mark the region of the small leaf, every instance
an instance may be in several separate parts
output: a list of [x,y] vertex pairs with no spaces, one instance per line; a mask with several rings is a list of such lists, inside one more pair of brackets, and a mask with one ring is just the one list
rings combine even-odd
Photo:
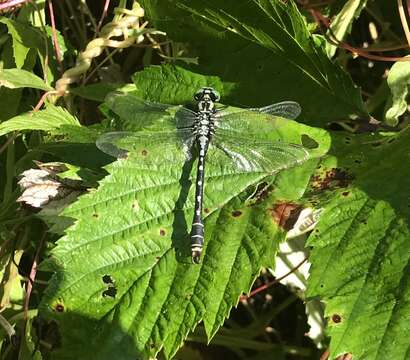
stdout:
[[[368,0],[348,0],[344,5],[342,9],[332,21],[330,25],[330,29],[327,34],[335,41],[341,41],[345,38],[346,34],[350,33],[353,21],[358,18],[361,12],[366,5]],[[326,43],[326,50],[329,57],[333,57],[337,49],[338,48],[330,43]]]
[[407,111],[408,104],[407,99],[410,83],[410,65],[408,61],[404,61],[402,62],[396,62],[392,67],[387,78],[387,82],[391,92],[391,101],[390,106],[385,113],[385,117],[386,123],[392,126],[396,126],[398,122],[398,118]]
[[4,86],[12,89],[29,87],[27,88],[34,88],[44,90],[52,90],[53,88],[46,84],[42,79],[35,75],[31,72],[21,69],[0,69],[0,86]]
[[17,68],[21,69],[25,63],[27,55],[30,49],[37,49],[41,52],[43,52],[45,48],[45,40],[38,28],[32,27],[25,23],[3,17],[0,20],[0,22],[5,24],[8,28],[8,30],[13,40],[13,50],[15,63]]

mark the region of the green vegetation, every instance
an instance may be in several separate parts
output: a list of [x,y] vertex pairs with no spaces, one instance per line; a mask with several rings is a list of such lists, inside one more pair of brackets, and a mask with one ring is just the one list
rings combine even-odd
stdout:
[[[0,325],[1,359],[254,359],[337,359],[392,360],[408,358],[410,299],[410,138],[407,100],[410,68],[407,55],[410,37],[402,1],[304,1],[258,0],[244,1],[154,0],[104,2],[38,0],[30,2],[0,1],[0,223]],[[131,151],[125,159],[116,159],[100,151],[94,144],[103,133],[120,130],[145,132],[169,129],[179,105],[193,106],[193,94],[201,87],[211,86],[221,93],[221,103],[235,108],[258,107],[286,100],[298,101],[303,111],[295,121],[269,116],[265,124],[249,122],[244,137],[302,144],[309,150],[309,159],[301,164],[277,173],[241,171],[224,158],[208,154],[204,203],[206,238],[201,264],[191,263],[189,234],[194,202],[195,166],[188,167],[181,149],[164,149],[160,140],[148,150],[150,161],[142,160],[141,153]],[[283,259],[286,236],[303,209],[317,209],[317,223],[297,238],[304,247],[303,261],[285,257],[290,276],[280,277],[277,258]],[[138,115],[135,104],[138,99],[174,105],[166,116]],[[314,340],[308,337],[307,314],[326,323]],[[324,314],[311,310],[323,304]],[[309,279],[306,274],[306,260],[311,264]]]

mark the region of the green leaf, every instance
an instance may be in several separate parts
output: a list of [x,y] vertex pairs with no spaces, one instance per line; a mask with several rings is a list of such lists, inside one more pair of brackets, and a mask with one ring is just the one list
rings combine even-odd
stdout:
[[251,0],[238,5],[237,1],[226,1],[222,4],[218,0],[207,1],[206,6],[199,0],[160,1],[144,0],[140,2],[156,27],[167,32],[172,39],[187,44],[192,53],[199,56],[199,67],[191,67],[204,74],[218,75],[226,83],[236,85],[224,102],[252,106],[259,106],[283,100],[295,100],[301,104],[303,111],[301,119],[313,124],[325,124],[330,121],[348,117],[365,116],[367,112],[363,104],[359,91],[350,78],[340,67],[329,60],[321,44],[313,39],[303,18],[292,1],[286,2],[278,0]]
[[43,90],[52,90],[53,88],[48,85],[40,78],[34,74],[28,71],[21,69],[0,69],[0,86],[4,86],[12,89],[28,87],[31,88],[35,88]]
[[407,101],[408,91],[410,84],[410,67],[409,62],[405,61],[401,62],[396,62],[392,67],[387,78],[387,82],[391,92],[391,98],[390,105],[385,114],[385,119],[386,123],[392,126],[396,126],[398,123],[398,119],[407,109],[408,103]]
[[39,111],[16,116],[11,119],[0,124],[0,136],[1,136],[14,131],[29,130],[39,130],[48,131],[54,134],[61,134],[66,132],[69,127],[78,127],[78,132],[82,131],[83,129],[77,119],[68,113],[64,108],[51,105],[45,110]]
[[26,60],[27,55],[30,49],[39,49],[40,52],[44,52],[46,44],[46,40],[38,29],[27,24],[12,19],[2,18],[0,22],[5,24],[8,28],[8,30],[13,40],[13,49],[15,62],[18,69],[22,68]]
[[[313,159],[304,165],[273,176],[263,172],[244,173],[226,161],[208,162],[204,198],[204,208],[206,236],[202,264],[193,265],[190,258],[189,234],[194,203],[194,182],[196,169],[192,161],[184,164],[182,151],[164,153],[160,141],[148,151],[159,157],[157,162],[143,162],[140,153],[130,153],[127,159],[118,160],[106,168],[109,173],[97,190],[84,196],[64,211],[63,216],[75,219],[75,223],[58,242],[47,265],[56,271],[41,307],[42,315],[58,321],[62,347],[53,351],[53,358],[60,359],[65,357],[103,359],[118,358],[118,349],[121,348],[121,359],[147,359],[154,356],[162,349],[167,358],[172,357],[190,332],[202,319],[208,338],[212,337],[228,315],[232,306],[236,305],[242,292],[248,292],[261,267],[271,264],[279,243],[286,233],[275,223],[272,211],[284,187],[290,187],[283,193],[295,200],[299,199],[318,160]],[[313,138],[320,146],[311,153],[319,156],[325,152],[329,144],[325,131],[308,127],[289,120],[271,117],[278,131],[262,135],[284,141],[295,142],[304,135]],[[274,190],[251,204],[247,200],[262,181],[272,182]],[[107,104],[119,113],[134,113],[129,101],[121,102],[123,97],[115,97]],[[254,126],[255,134],[262,124],[256,122]],[[161,157],[170,160],[165,163],[160,161]],[[159,119],[161,125],[165,119]]]
[[[345,4],[341,10],[337,15],[332,21],[330,25],[330,30],[328,34],[332,39],[336,38],[338,41],[342,41],[348,33],[350,33],[353,21],[358,18],[361,12],[367,4],[367,0],[348,0]],[[326,50],[329,57],[333,57],[337,49],[337,47],[327,42],[326,46]]]
[[[5,87],[0,87],[0,106],[1,110],[0,115],[0,121],[4,121],[16,115],[21,99],[22,93],[22,89],[17,89],[13,90]],[[11,39],[8,39],[4,45],[1,55],[0,61],[1,61],[4,67],[9,68],[15,67],[15,63],[13,54],[12,47]]]
[[408,129],[399,134],[371,135],[356,135],[354,139],[345,137],[334,138],[335,153],[343,154],[337,164],[338,170],[331,167],[336,162],[331,158],[317,178],[317,186],[322,189],[333,183],[341,189],[335,187],[319,223],[309,240],[308,245],[313,246],[310,259],[312,263],[308,296],[319,297],[326,305],[326,315],[329,321],[331,360],[344,353],[351,353],[353,358],[371,360],[394,359],[405,359],[408,355],[407,333],[410,314],[410,285],[409,281],[410,239],[409,223],[410,217],[410,173],[408,165],[410,150],[410,133]]
[[131,92],[136,90],[135,85],[131,84],[126,84],[104,83],[97,83],[99,84],[94,84],[72,88],[70,88],[70,93],[80,96],[86,99],[102,102],[108,93],[115,91],[115,90],[125,92]]
[[[193,98],[193,93],[200,88],[208,86],[217,89],[221,94],[225,98],[231,94],[235,88],[235,84],[222,81],[218,76],[207,76],[195,73],[181,67],[168,65],[146,67],[144,71],[136,73],[131,77],[137,88],[135,94],[140,97],[150,101],[164,102],[168,101],[172,104],[178,104],[192,102]],[[158,84],[153,87],[152,84]],[[125,114],[120,115],[125,117]]]

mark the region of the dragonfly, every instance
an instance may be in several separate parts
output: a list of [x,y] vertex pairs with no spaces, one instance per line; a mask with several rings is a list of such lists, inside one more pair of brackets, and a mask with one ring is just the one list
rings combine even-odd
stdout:
[[[126,156],[138,143],[139,149],[149,149],[160,145],[162,154],[170,153],[167,149],[180,149],[186,160],[192,159],[195,154],[197,161],[195,191],[194,210],[190,235],[192,263],[199,264],[204,243],[205,229],[202,213],[205,181],[205,165],[208,160],[207,155],[215,152],[230,160],[236,170],[246,173],[251,172],[264,172],[268,174],[273,174],[281,170],[292,167],[307,160],[309,156],[307,149],[301,145],[283,142],[260,139],[255,139],[250,132],[256,123],[261,125],[261,131],[268,120],[274,120],[274,116],[290,119],[295,119],[301,112],[301,106],[295,101],[285,101],[262,107],[244,109],[221,107],[219,103],[220,95],[216,90],[210,87],[203,87],[194,94],[197,109],[193,110],[180,105],[174,113],[172,127],[154,131],[124,131],[109,132],[102,135],[97,139],[96,145],[102,151],[114,157],[120,158]],[[169,111],[176,106],[146,101],[135,97],[132,102],[132,110],[135,118],[154,120],[156,118],[169,117]],[[146,154],[147,150],[142,150],[142,155]]]

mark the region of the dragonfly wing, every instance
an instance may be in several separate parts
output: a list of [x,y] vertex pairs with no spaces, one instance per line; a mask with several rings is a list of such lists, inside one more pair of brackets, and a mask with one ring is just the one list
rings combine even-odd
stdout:
[[263,172],[271,174],[275,173],[281,170],[289,168],[308,160],[309,156],[309,152],[302,146],[294,144],[277,141],[255,140],[242,137],[231,136],[227,133],[223,131],[219,131],[213,139],[213,143],[216,148],[231,160],[236,168],[244,172]]
[[263,131],[270,132],[284,124],[283,120],[280,118],[294,119],[300,114],[301,108],[298,103],[291,101],[282,102],[260,108],[242,109],[233,108],[223,109],[217,112],[215,116],[216,120],[216,127],[227,130],[238,132],[245,132],[247,133],[255,131],[255,127],[258,131]]
[[149,132],[134,132],[126,131],[105,133],[98,138],[95,145],[102,151],[116,158],[123,158],[131,156],[145,162],[152,163],[173,162],[183,162],[191,157],[191,149],[194,139],[191,129],[182,129],[177,131]]
[[273,115],[282,117],[288,119],[296,119],[300,115],[301,111],[301,106],[297,102],[291,101],[285,101],[259,108],[252,108],[248,110],[263,113],[267,113]]
[[163,128],[167,125],[171,128],[184,128],[192,126],[195,120],[196,113],[182,106],[178,106],[145,101],[133,95],[120,92],[114,92],[106,96],[106,103],[111,110],[120,118],[121,126],[131,128],[135,130]]

